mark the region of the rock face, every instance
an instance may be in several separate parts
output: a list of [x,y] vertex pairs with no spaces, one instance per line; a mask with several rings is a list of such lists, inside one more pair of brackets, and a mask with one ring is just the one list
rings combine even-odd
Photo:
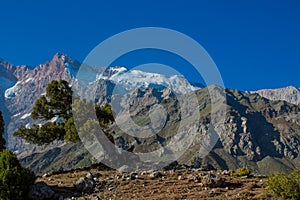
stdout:
[[300,105],[300,89],[293,86],[288,86],[288,87],[276,89],[265,89],[251,92],[253,93],[257,93],[262,96],[268,99],[273,100],[283,100],[293,104]]
[[[235,170],[240,167],[247,167],[256,173],[267,174],[281,170],[289,170],[295,167],[299,167],[300,139],[300,107],[283,101],[271,101],[256,94],[252,94],[230,89],[226,89],[226,102],[222,101],[211,102],[209,95],[221,96],[223,90],[217,86],[210,86],[209,90],[206,88],[196,91],[196,95],[199,102],[200,123],[192,126],[188,124],[183,126],[183,132],[179,131],[178,126],[180,122],[180,105],[176,99],[171,93],[165,99],[164,94],[164,88],[163,91],[152,88],[148,89],[140,89],[135,91],[128,97],[120,101],[121,105],[125,102],[130,102],[132,115],[136,123],[142,125],[150,123],[149,112],[153,106],[157,103],[164,107],[166,114],[167,112],[166,122],[159,133],[151,137],[143,138],[128,135],[115,124],[110,127],[110,131],[115,135],[115,144],[119,147],[125,150],[137,153],[142,153],[156,151],[162,157],[168,155],[168,150],[162,148],[168,144],[172,144],[172,137],[178,137],[179,144],[184,143],[189,134],[197,133],[190,147],[178,160],[179,164],[191,165],[197,167],[212,166],[208,168],[218,168]],[[211,152],[206,157],[200,157],[203,138],[208,134],[208,129],[218,130],[218,141]],[[225,122],[223,121],[211,118],[211,105],[216,106],[226,105],[226,111]],[[30,168],[33,159],[44,158],[41,162],[45,163],[47,159],[46,154],[37,154],[25,160]],[[65,156],[56,155],[55,157],[70,157],[62,151],[57,153],[65,155]],[[211,120],[216,120],[215,126],[211,128],[210,123]],[[56,158],[53,163],[55,166]]]
[[12,136],[12,133],[21,125],[29,125],[32,121],[30,117],[30,114],[36,100],[44,93],[47,86],[52,80],[64,79],[70,81],[72,77],[71,71],[79,67],[80,63],[74,61],[69,57],[63,54],[58,53],[54,55],[53,59],[32,69],[26,66],[19,66],[15,67],[10,64],[3,62],[0,63],[1,74],[0,78],[6,80],[6,84],[1,89],[1,98],[4,104],[2,104],[0,109],[6,111],[6,116],[10,116],[6,121],[7,127],[6,131],[7,143],[7,147],[12,150],[21,151],[32,148],[32,146],[27,144],[23,141]]

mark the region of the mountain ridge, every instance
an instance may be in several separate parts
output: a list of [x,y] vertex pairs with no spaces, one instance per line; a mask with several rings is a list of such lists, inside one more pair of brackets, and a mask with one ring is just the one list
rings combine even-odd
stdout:
[[[148,112],[151,107],[156,104],[163,104],[169,113],[162,134],[156,137],[152,137],[147,140],[128,137],[115,124],[109,129],[115,132],[115,142],[121,148],[137,152],[142,152],[146,150],[154,150],[167,143],[173,132],[177,130],[180,117],[178,103],[170,85],[173,80],[158,74],[130,70],[120,67],[98,68],[95,81],[89,83],[86,90],[81,90],[76,76],[81,63],[64,54],[56,53],[52,59],[31,69],[25,66],[14,66],[4,61],[0,61],[1,79],[6,81],[1,87],[0,108],[6,116],[6,134],[9,149],[19,152],[19,157],[24,165],[40,173],[61,167],[62,160],[55,159],[56,157],[62,159],[69,157],[68,167],[79,166],[84,163],[91,164],[93,159],[82,146],[66,144],[58,141],[50,145],[40,147],[11,136],[19,125],[30,125],[35,122],[29,116],[36,100],[43,95],[48,84],[53,80],[66,79],[78,93],[87,98],[95,94],[96,103],[101,104],[112,101],[118,93],[113,93],[116,86],[119,91],[129,92],[131,99],[127,97],[120,99],[120,109],[124,108],[127,101],[132,102],[130,111],[135,121],[139,123],[149,123]],[[283,165],[287,170],[298,166],[300,139],[299,135],[300,127],[299,105],[291,104],[296,99],[277,95],[269,96],[260,91],[252,92],[242,92],[238,90],[221,88],[217,86],[210,86],[201,88],[187,82],[182,81],[181,77],[175,77],[174,85],[182,86],[187,88],[176,92],[182,94],[192,92],[196,94],[199,100],[199,109],[201,116],[199,127],[186,127],[190,132],[195,131],[201,135],[205,135],[209,129],[212,101],[210,95],[217,97],[222,94],[221,90],[225,90],[226,101],[217,101],[214,106],[225,106],[227,110],[225,123],[218,122],[215,128],[223,133],[212,152],[204,158],[197,157],[199,150],[199,144],[201,137],[195,140],[190,150],[178,160],[189,165],[201,166],[209,163],[217,167],[232,169],[245,165],[261,173],[267,173],[266,166],[271,162],[273,168],[280,169]],[[285,95],[294,94],[295,88],[289,86]],[[77,151],[82,153],[71,155],[66,152]],[[154,79],[152,86],[148,81]],[[54,160],[50,162],[47,157]],[[142,81],[137,81],[140,77]],[[146,79],[142,79],[145,75]]]
[[271,100],[282,100],[298,105],[300,105],[300,89],[294,86],[287,86],[287,87],[272,89],[263,89],[255,91],[252,91],[252,93],[258,93],[258,94]]

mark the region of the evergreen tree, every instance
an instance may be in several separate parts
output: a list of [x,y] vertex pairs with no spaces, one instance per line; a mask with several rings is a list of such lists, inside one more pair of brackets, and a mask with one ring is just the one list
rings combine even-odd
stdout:
[[[72,90],[66,81],[62,80],[58,81],[54,80],[49,84],[46,90],[46,95],[38,99],[33,109],[31,116],[34,119],[42,120],[47,123],[40,125],[34,124],[31,128],[27,128],[24,126],[20,126],[18,130],[13,134],[15,135],[37,144],[39,145],[51,143],[55,140],[64,140],[68,142],[76,142],[81,141],[77,131],[72,113]],[[74,109],[87,111],[80,116],[76,116],[76,122],[77,126],[82,127],[86,121],[85,117],[95,115],[93,108],[93,103],[76,99],[74,102]],[[108,103],[102,108],[95,104],[96,116],[101,127],[107,128],[110,123],[114,121],[110,105]],[[52,123],[48,121],[54,119]]]
[[[15,154],[8,150],[5,150],[5,139],[1,136],[0,163],[0,200],[20,200],[27,199],[28,192],[29,188],[34,182],[36,178],[33,172],[27,169],[22,167],[17,158]],[[4,121],[0,110],[0,132],[2,136],[4,129]]]
[[2,116],[2,112],[0,110],[0,151],[4,149],[5,149],[5,144],[6,142],[3,136],[4,132],[4,120]]
[[69,119],[72,115],[71,113],[72,107],[71,108],[72,100],[72,90],[67,81],[63,80],[58,81],[54,79],[47,87],[46,92],[46,96],[43,95],[42,97],[38,99],[33,109],[31,116],[34,119],[40,119],[49,120],[53,118],[54,117],[58,117],[64,119],[65,121]]
[[7,150],[4,150],[0,152],[0,199],[3,200],[20,200],[27,199],[29,188],[34,182],[36,178],[33,172],[21,166],[15,154]]

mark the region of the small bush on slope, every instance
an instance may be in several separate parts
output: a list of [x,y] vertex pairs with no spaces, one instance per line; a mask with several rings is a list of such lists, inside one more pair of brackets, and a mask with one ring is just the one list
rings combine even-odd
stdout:
[[285,199],[294,199],[292,200],[300,199],[300,169],[297,169],[288,175],[287,175],[283,173],[278,173],[270,176],[266,184],[269,192],[274,194],[279,197],[281,197]]

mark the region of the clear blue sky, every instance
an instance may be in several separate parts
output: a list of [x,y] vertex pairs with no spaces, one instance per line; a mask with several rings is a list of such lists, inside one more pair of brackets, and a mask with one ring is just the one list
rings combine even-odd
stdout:
[[[208,52],[214,60],[220,71],[226,87],[244,90],[253,90],[261,88],[270,88],[283,87],[289,85],[300,87],[299,73],[300,69],[300,1],[264,0],[251,0],[221,1],[208,0],[180,1],[176,0],[128,1],[103,1],[99,0],[71,1],[60,1],[56,0],[46,1],[35,1],[31,0],[23,1],[10,0],[0,2],[0,57],[16,65],[24,64],[34,66],[50,59],[57,52],[66,53],[76,59],[82,61],[91,50],[102,41],[111,36],[122,31],[133,28],[150,26],[170,28],[184,33],[198,41]],[[127,59],[121,59],[121,65],[128,67],[138,61]],[[184,75],[195,82],[192,71],[187,70]]]

